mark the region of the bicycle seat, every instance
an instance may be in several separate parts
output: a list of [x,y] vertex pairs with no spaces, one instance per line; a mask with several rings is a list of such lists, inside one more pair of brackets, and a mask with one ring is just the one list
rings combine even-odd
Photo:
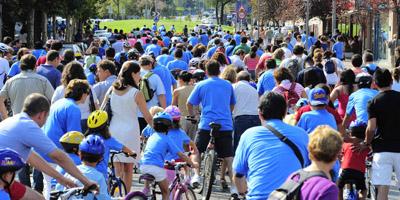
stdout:
[[154,182],[155,181],[155,177],[153,175],[149,174],[144,174],[139,177],[139,182],[141,182],[141,180],[145,180],[150,182]]
[[216,122],[211,122],[210,124],[209,122],[209,127],[210,125],[211,129],[218,130],[221,128],[221,124],[215,123]]

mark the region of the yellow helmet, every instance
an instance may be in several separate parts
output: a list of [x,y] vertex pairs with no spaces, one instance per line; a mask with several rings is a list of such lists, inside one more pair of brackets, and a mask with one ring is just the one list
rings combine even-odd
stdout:
[[60,138],[59,142],[69,144],[74,144],[79,145],[82,141],[84,139],[84,135],[80,132],[76,131],[71,131],[66,133]]
[[96,110],[91,113],[88,118],[87,123],[88,128],[90,128],[92,129],[100,127],[106,123],[107,123],[108,117],[108,113],[102,110]]

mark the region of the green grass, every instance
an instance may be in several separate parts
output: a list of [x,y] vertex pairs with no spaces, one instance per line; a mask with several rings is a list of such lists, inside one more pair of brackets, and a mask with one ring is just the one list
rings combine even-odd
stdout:
[[[106,26],[109,28],[116,29],[120,30],[121,29],[125,31],[123,32],[129,32],[134,28],[140,28],[144,26],[142,25],[145,25],[149,28],[151,28],[153,24],[153,20],[147,19],[134,19],[130,20],[121,20],[110,22],[102,22],[100,23],[100,27]],[[182,33],[183,31],[184,25],[188,25],[189,30],[192,30],[195,26],[197,24],[201,24],[201,22],[199,21],[187,21],[177,20],[167,19],[165,20],[160,20],[157,25],[160,26],[163,24],[166,28],[168,31],[172,25],[172,23],[175,27],[175,28],[178,33]],[[223,26],[223,30],[228,30],[232,32],[234,29],[234,27],[228,26]]]

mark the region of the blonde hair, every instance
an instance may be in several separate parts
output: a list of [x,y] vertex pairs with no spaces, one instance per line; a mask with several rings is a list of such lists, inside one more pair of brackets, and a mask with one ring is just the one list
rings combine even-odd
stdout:
[[221,74],[220,77],[225,80],[227,80],[232,83],[235,83],[236,81],[237,74],[236,71],[235,67],[232,65],[228,65],[230,66],[227,66]]
[[164,110],[164,109],[158,106],[154,106],[149,109],[149,114],[150,112],[151,116],[153,116],[158,113],[161,112],[165,111]]
[[326,125],[322,125],[317,127],[310,135],[310,138],[308,146],[308,150],[310,155],[310,159],[327,163],[330,163],[336,160],[342,148],[343,140],[339,132]]

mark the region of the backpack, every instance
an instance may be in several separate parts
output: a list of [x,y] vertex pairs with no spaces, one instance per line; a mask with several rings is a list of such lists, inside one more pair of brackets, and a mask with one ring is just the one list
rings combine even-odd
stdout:
[[97,56],[95,55],[90,55],[87,60],[84,66],[85,69],[89,69],[90,65],[97,62],[96,61]]
[[376,66],[375,70],[372,70],[368,65],[366,66],[361,67],[362,70],[367,71],[372,77],[374,75],[375,71],[379,69],[381,67]]
[[301,65],[301,64],[298,59],[294,58],[292,59],[290,59],[287,65],[287,67],[290,71],[291,72],[293,77],[297,77],[298,73],[304,68]]
[[327,59],[325,64],[324,66],[324,70],[326,74],[332,74],[336,72],[336,67],[334,61],[330,59]]
[[281,86],[278,86],[279,90],[281,90],[283,92],[283,96],[285,99],[287,103],[289,109],[293,108],[296,104],[299,99],[300,99],[300,96],[296,93],[295,89],[296,85],[295,81],[294,83],[292,83],[290,88],[288,90]]
[[127,61],[128,59],[127,58],[127,54],[125,52],[121,52],[120,55],[120,57],[119,62],[122,67],[123,63]]
[[[279,188],[275,190],[269,195],[268,200],[300,200],[301,198],[301,189],[304,183],[304,182],[313,177],[318,177],[329,178],[321,171],[309,172],[305,171],[302,169],[300,169],[287,179]],[[293,180],[294,176],[299,176],[299,180],[297,181]]]
[[153,72],[149,72],[145,75],[144,75],[140,82],[139,87],[140,90],[143,94],[145,98],[146,102],[148,102],[153,98],[155,91],[152,90],[150,86],[149,79],[154,73]]

